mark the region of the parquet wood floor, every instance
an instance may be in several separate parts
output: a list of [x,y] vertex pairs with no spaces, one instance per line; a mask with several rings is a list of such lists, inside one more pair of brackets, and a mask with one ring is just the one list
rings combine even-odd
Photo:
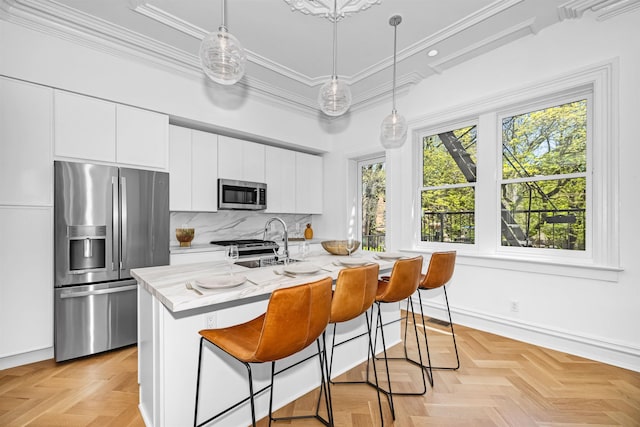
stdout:
[[[435,385],[422,397],[395,397],[397,419],[392,422],[386,400],[382,400],[386,425],[400,427],[451,426],[640,426],[640,373],[614,367],[460,326],[455,326],[462,367],[457,371],[434,371]],[[51,360],[0,371],[0,426],[144,426],[138,410],[137,373],[137,351],[134,346],[92,357],[59,364]],[[380,425],[376,394],[373,388],[365,385],[334,385],[332,389],[336,427],[359,427]],[[429,340],[433,364],[448,364],[453,356],[450,338],[439,324],[428,322]],[[400,362],[391,362],[394,389],[416,390],[421,384],[417,367]],[[317,394],[312,392],[277,412],[278,416],[297,415],[313,410]],[[319,426],[316,420],[277,421],[274,426]],[[360,379],[365,373],[364,365],[350,371],[338,379]],[[402,347],[397,346],[392,350],[398,355],[402,355]],[[260,420],[259,426],[268,426],[267,420]]]

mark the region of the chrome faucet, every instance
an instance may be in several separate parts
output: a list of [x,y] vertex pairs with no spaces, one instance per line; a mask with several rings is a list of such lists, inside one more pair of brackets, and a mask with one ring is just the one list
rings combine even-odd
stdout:
[[282,219],[278,217],[273,217],[268,219],[265,225],[264,231],[263,240],[266,240],[266,236],[270,225],[273,221],[277,221],[281,223],[283,228],[284,251],[283,253],[285,261],[289,259],[288,238],[288,232],[286,223]]

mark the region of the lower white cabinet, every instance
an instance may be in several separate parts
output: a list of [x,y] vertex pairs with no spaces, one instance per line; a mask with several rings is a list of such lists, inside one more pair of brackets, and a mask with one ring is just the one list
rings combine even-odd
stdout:
[[217,135],[209,133],[176,126],[170,126],[169,131],[170,136],[169,140],[170,202],[170,211],[217,211],[217,200],[218,154]]
[[0,323],[0,358],[53,347],[53,207],[0,207],[0,235],[3,243],[0,248]]

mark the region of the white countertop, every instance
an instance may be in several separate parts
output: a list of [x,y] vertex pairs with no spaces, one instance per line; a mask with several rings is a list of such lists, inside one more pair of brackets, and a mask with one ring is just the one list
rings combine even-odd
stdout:
[[[312,274],[298,274],[294,277],[276,274],[276,271],[282,272],[283,266],[255,268],[251,269],[237,265],[233,265],[233,274],[244,276],[247,280],[238,286],[222,289],[208,289],[197,287],[204,295],[199,295],[195,292],[186,288],[186,282],[190,282],[195,286],[197,282],[229,274],[229,266],[223,261],[207,262],[190,264],[133,269],[131,273],[138,283],[165,305],[172,312],[178,312],[248,298],[268,295],[276,289],[314,281],[329,276],[335,280],[340,270],[346,267],[339,262],[347,256],[333,256],[324,251],[311,253],[305,261],[313,264],[320,269]],[[375,253],[359,252],[352,257],[359,257],[368,261],[378,263],[381,271],[389,271],[395,262],[376,258]]]

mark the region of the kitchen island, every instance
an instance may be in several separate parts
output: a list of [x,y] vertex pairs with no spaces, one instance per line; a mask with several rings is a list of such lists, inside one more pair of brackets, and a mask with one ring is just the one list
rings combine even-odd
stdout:
[[[197,285],[213,279],[228,276],[230,267],[225,262],[213,262],[135,269],[131,273],[138,281],[138,366],[140,390],[140,411],[147,426],[162,427],[193,425],[193,419],[199,343],[201,329],[235,325],[255,318],[265,311],[270,294],[276,289],[314,281],[329,276],[335,280],[341,268],[347,268],[339,262],[346,257],[331,256],[325,253],[312,253],[305,260],[318,267],[318,271],[310,274],[298,274],[293,277],[282,275],[282,266],[249,269],[236,264],[232,268],[234,277],[241,276],[238,286],[219,289],[202,288]],[[210,347],[203,353],[199,422],[248,395],[246,371],[243,365],[217,349]],[[274,411],[317,387],[321,381],[317,363],[311,361],[296,367],[277,377],[274,387]],[[335,353],[333,376],[337,376],[367,359],[367,342],[365,336],[338,348]],[[251,424],[248,403],[215,422],[217,426],[235,426]],[[338,341],[366,332],[364,316],[338,326]],[[255,389],[259,389],[268,384],[270,364],[253,366]],[[256,397],[256,417],[261,418],[268,414],[268,392]],[[400,340],[399,321],[385,329],[388,345],[393,345]],[[394,262],[374,258],[374,254],[361,253],[357,255],[379,264],[381,272],[388,273]],[[385,304],[383,314],[385,322],[399,318],[399,304]],[[314,345],[301,352],[277,364],[285,366],[313,353]],[[186,288],[186,282],[191,283],[202,295]],[[331,339],[331,327],[326,336]]]

